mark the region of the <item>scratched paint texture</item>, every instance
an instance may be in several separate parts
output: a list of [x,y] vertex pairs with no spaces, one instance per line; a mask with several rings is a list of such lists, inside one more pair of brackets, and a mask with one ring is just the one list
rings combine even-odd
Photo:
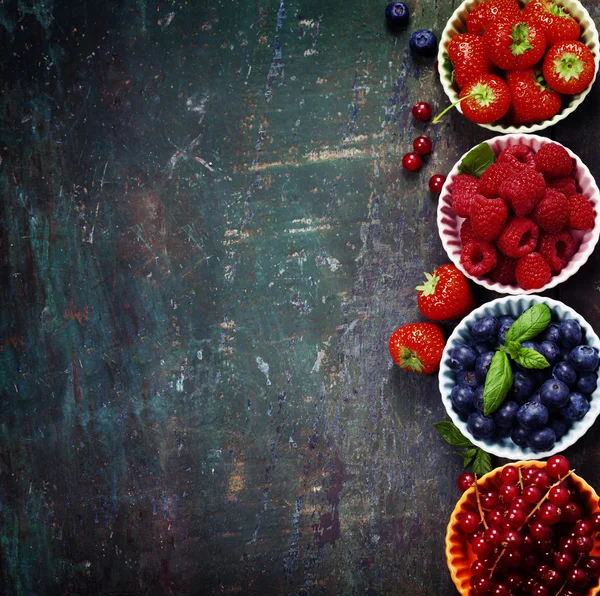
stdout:
[[[404,175],[398,161],[424,127],[411,120],[410,105],[425,98],[440,108],[445,102],[430,63],[413,59],[407,52],[407,33],[394,38],[384,31],[381,0],[269,0],[223,2],[18,0],[0,3],[1,74],[0,205],[1,313],[0,386],[0,593],[13,595],[98,594],[452,594],[443,553],[444,528],[457,496],[458,459],[437,437],[432,424],[444,416],[434,378],[414,378],[392,367],[385,342],[396,325],[420,319],[413,290],[425,271],[446,261],[436,233],[434,198],[424,190],[430,174],[447,171],[464,150],[491,135],[455,114],[427,132],[435,141],[435,152],[420,174]],[[594,131],[600,126],[597,88],[577,113],[552,132],[600,174]],[[600,322],[598,256],[557,293],[595,325]],[[441,30],[455,3],[424,0],[413,5],[411,27]],[[578,470],[600,488],[596,427],[569,454]],[[585,3],[598,18],[600,2]]]

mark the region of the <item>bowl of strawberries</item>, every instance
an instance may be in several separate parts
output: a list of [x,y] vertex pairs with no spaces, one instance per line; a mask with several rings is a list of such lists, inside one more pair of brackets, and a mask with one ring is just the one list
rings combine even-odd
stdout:
[[488,129],[504,133],[533,132],[553,125],[571,114],[583,101],[591,89],[600,64],[600,44],[596,27],[587,10],[578,0],[526,0],[521,4],[516,0],[465,0],[452,15],[443,32],[439,46],[438,60],[441,84],[451,103],[470,120]]
[[565,281],[577,272],[593,252],[600,235],[600,192],[587,166],[571,151],[558,143],[536,135],[510,134],[492,138],[469,151],[457,162],[447,178],[439,198],[437,217],[441,241],[452,262],[470,279],[492,291],[513,295],[544,291]]

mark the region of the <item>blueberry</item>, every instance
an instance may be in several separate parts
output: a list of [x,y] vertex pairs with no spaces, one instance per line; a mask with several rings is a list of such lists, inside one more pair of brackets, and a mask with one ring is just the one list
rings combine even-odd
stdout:
[[599,359],[600,361],[598,354],[594,348],[584,345],[577,345],[570,353],[568,359],[570,363],[576,371],[594,371],[598,367]]
[[556,441],[556,435],[554,430],[549,427],[543,427],[543,428],[535,430],[529,432],[527,438],[527,444],[533,451],[540,452],[549,451],[554,445]]
[[521,404],[526,402],[534,391],[536,386],[533,376],[526,372],[518,370],[513,373],[513,384],[508,394],[509,398]]
[[476,342],[471,346],[475,351],[478,355],[480,355],[490,351],[493,351],[495,346],[491,344],[493,343],[487,342]]
[[437,38],[430,30],[420,30],[413,33],[410,38],[409,44],[411,51],[418,55],[428,57],[435,56],[437,52]]
[[493,351],[488,351],[478,357],[476,363],[475,367],[475,371],[477,382],[481,385],[485,385],[485,379],[491,363],[494,353]]
[[501,345],[505,344],[506,335],[508,331],[512,325],[512,323],[503,323],[500,327],[498,333],[498,340]]
[[541,386],[540,393],[543,404],[550,410],[555,410],[565,406],[569,398],[569,387],[563,382],[557,379],[552,379],[547,381]]
[[498,318],[499,323],[501,326],[507,323],[511,325],[515,322],[515,318],[510,315],[504,315]]
[[551,323],[541,335],[540,333],[539,340],[542,341],[550,341],[556,344],[560,344],[562,337],[562,333],[559,325],[555,323]]
[[458,385],[465,385],[474,389],[478,386],[478,385],[474,371],[464,371],[462,370],[457,372],[456,377],[456,381]]
[[560,323],[560,327],[562,338],[562,343],[565,347],[572,348],[582,343],[582,329],[578,322],[572,319],[566,319]]
[[387,6],[385,13],[386,19],[389,27],[393,29],[406,26],[409,20],[409,10],[406,4],[402,2],[390,2]]
[[544,426],[548,420],[548,409],[542,404],[532,402],[528,402],[521,406],[517,412],[517,420],[521,427],[527,430],[532,430]]
[[559,412],[562,417],[566,420],[571,422],[582,419],[590,409],[590,405],[586,398],[582,395],[574,392],[570,394],[568,402]]
[[527,447],[528,431],[523,428],[519,426],[515,426],[511,433],[511,438],[514,443],[520,447]]
[[460,413],[469,413],[473,410],[474,402],[474,392],[470,387],[463,385],[456,385],[451,392],[450,399],[455,410]]
[[484,407],[483,397],[484,387],[480,386],[475,389],[474,394],[473,402],[475,410],[479,411],[479,412],[483,413]]
[[493,437],[496,431],[496,426],[494,420],[490,417],[483,416],[480,412],[473,412],[468,418],[467,423],[467,427],[470,433],[477,439],[488,439]]
[[597,386],[597,377],[596,373],[592,372],[582,372],[579,376],[575,386],[578,391],[584,394],[590,395],[594,392]]
[[559,417],[549,419],[548,426],[554,430],[556,436],[556,440],[560,440],[568,431],[570,427],[570,423]]
[[540,392],[538,391],[537,391],[531,395],[528,401],[534,403],[543,404],[543,403]]
[[477,320],[471,329],[471,335],[475,341],[484,342],[493,340],[497,334],[500,326],[497,317],[484,317]]
[[577,375],[574,369],[569,363],[565,361],[561,361],[554,366],[552,370],[552,377],[561,381],[570,387],[574,386],[577,380]]
[[560,360],[560,350],[556,343],[549,341],[544,341],[539,344],[539,349],[540,353],[544,356],[550,365],[554,364]]
[[496,411],[494,416],[497,426],[503,428],[510,428],[516,423],[516,414],[519,408],[519,405],[513,401],[508,400],[503,402],[501,406]]
[[473,370],[477,359],[477,354],[470,346],[460,344],[451,349],[449,353],[451,367],[456,369]]

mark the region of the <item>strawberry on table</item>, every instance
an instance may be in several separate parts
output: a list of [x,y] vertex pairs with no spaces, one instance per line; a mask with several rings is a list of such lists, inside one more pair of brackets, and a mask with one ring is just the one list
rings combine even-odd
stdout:
[[424,316],[435,321],[443,321],[461,318],[473,310],[475,303],[467,278],[454,265],[446,264],[434,270],[431,274],[425,272],[426,280],[424,284],[416,287],[418,291],[418,308]]
[[595,65],[594,56],[586,45],[577,41],[565,41],[553,45],[547,52],[543,62],[543,73],[546,81],[551,88],[557,92],[569,95],[580,93],[589,86],[595,76]]
[[454,78],[459,88],[463,87],[475,76],[488,73],[490,69],[490,65],[486,53],[485,47],[481,36],[469,33],[464,33],[456,36],[452,39],[448,45],[448,56],[452,63],[454,68]]
[[580,36],[580,25],[568,12],[568,11],[553,0],[531,0],[525,7],[523,11],[523,16],[541,25],[545,32],[548,47],[562,41],[577,41]]
[[396,330],[389,339],[389,351],[395,363],[403,369],[420,374],[430,374],[438,371],[445,343],[442,330],[436,323],[414,323],[404,325]]
[[512,71],[507,74],[507,83],[510,90],[512,101],[510,113],[512,121],[516,124],[522,124],[535,123],[552,118],[561,110],[562,102],[561,95],[550,89],[543,78],[541,71],[530,69],[519,71]]
[[520,17],[511,19],[506,18],[502,19],[487,29],[483,37],[489,58],[495,65],[504,70],[510,71],[515,70],[523,70],[536,64],[542,57],[546,48],[546,39],[544,31],[540,25]]
[[520,6],[517,0],[488,0],[479,5],[469,12],[467,19],[467,26],[468,32],[478,35],[482,35],[489,25],[495,23],[500,18],[519,18],[521,13]]

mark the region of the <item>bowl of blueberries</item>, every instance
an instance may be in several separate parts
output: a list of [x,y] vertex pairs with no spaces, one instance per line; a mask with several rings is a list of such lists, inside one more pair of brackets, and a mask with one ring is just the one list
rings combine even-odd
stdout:
[[515,460],[547,457],[568,448],[586,433],[600,413],[600,390],[598,383],[600,340],[586,320],[575,311],[559,301],[535,295],[501,297],[478,308],[460,322],[447,341],[440,366],[439,385],[443,403],[450,417],[459,430],[477,446],[494,455]]

